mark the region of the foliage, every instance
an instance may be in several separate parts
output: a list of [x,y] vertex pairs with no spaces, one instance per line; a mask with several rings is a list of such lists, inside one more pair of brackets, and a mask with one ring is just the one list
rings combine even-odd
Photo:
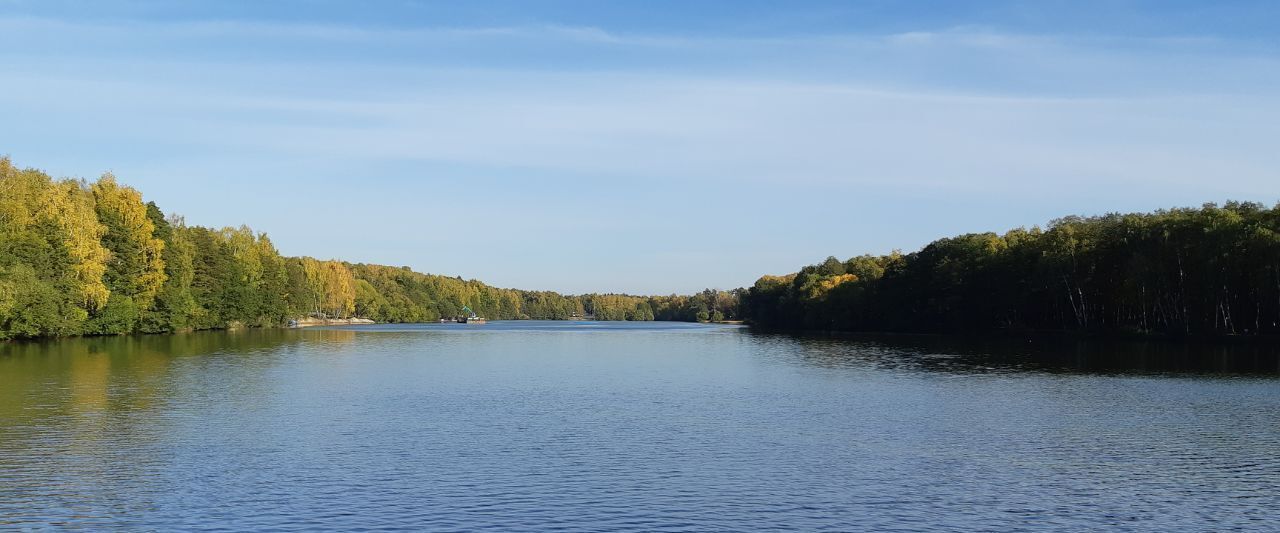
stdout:
[[1220,207],[1214,204],[1142,214],[1112,214],[1096,217],[1069,217],[1054,221],[1047,229],[1016,229],[1002,235],[983,233],[940,239],[909,255],[861,256],[842,262],[832,258],[786,277],[764,276],[744,296],[747,318],[751,323],[772,328],[904,332],[970,332],[1000,330],[1032,330],[1179,335],[1255,335],[1280,333],[1280,205],[1269,209],[1259,204],[1230,202]]
[[105,231],[101,238],[101,243],[110,253],[104,276],[105,283],[113,295],[127,296],[140,308],[149,308],[160,290],[165,278],[164,262],[162,256],[164,241],[157,236],[155,226],[142,199],[142,195],[132,188],[118,186],[113,175],[107,174],[92,185],[95,212]]
[[185,330],[280,326],[297,317],[361,317],[383,322],[421,322],[462,316],[464,305],[491,319],[565,319],[594,316],[604,320],[719,320],[739,317],[738,293],[708,290],[693,296],[647,297],[615,294],[571,296],[547,291],[524,291],[492,287],[478,281],[416,272],[406,268],[281,256],[268,237],[245,226],[216,229],[186,225],[180,216],[167,216],[153,203],[144,203],[142,195],[107,173],[91,185],[75,180],[54,180],[39,170],[15,168],[7,158],[0,158],[0,340],[44,336],[171,332]]

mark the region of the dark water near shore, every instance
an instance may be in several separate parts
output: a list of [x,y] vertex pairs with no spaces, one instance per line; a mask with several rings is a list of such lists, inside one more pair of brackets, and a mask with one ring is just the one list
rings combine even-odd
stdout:
[[1270,347],[1119,344],[984,343],[940,338],[850,339],[757,334],[735,327],[661,323],[496,322],[485,325],[382,326],[300,331],[245,331],[145,337],[82,339],[0,345],[0,526],[172,529],[689,530],[1174,530],[1280,530],[1280,359]]

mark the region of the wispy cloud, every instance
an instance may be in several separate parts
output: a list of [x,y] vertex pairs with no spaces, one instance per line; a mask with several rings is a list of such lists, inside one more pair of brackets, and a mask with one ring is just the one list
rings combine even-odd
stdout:
[[[981,183],[993,186],[1039,174],[1055,180],[1064,169],[1075,169],[1078,179],[1114,180],[1134,171],[1132,157],[1150,136],[1157,146],[1201,146],[1213,153],[1223,132],[1202,121],[1206,113],[1275,115],[1278,99],[1263,92],[1280,70],[1267,58],[1186,60],[1180,44],[1167,53],[1103,52],[1060,37],[1000,34],[975,28],[860,35],[754,39],[696,39],[620,35],[596,28],[566,27],[372,29],[346,26],[235,21],[76,23],[44,19],[3,18],[0,25],[16,43],[28,34],[75,35],[86,46],[107,34],[125,34],[150,45],[210,38],[262,39],[374,44],[399,47],[428,37],[475,44],[514,38],[643,47],[680,47],[689,58],[687,68],[656,72],[650,66],[595,68],[567,64],[518,67],[442,64],[404,59],[389,65],[363,65],[356,56],[333,59],[297,51],[230,61],[178,46],[170,47],[181,60],[123,54],[87,59],[74,52],[10,48],[12,84],[1,90],[12,103],[56,116],[59,109],[89,114],[151,117],[147,131],[163,123],[191,142],[351,157],[422,159],[615,175],[856,182]],[[1271,133],[1265,122],[1248,122],[1245,140],[1220,147],[1252,190],[1269,174],[1248,140]],[[1172,177],[1206,170],[1183,151],[1150,162],[1153,173]],[[716,64],[716,58],[760,59],[763,64],[748,67]],[[47,54],[73,56],[52,69],[46,67]],[[1141,129],[1156,119],[1162,124],[1148,132]],[[1109,146],[1128,146],[1135,152],[1112,151]],[[1043,80],[1066,80],[1070,85],[1055,86]]]
[[[961,26],[936,29],[881,33],[808,33],[754,37],[669,35],[611,31],[600,27],[553,24],[533,24],[506,26],[364,26],[328,23],[225,19],[203,20],[104,20],[84,21],[24,16],[0,16],[0,29],[11,36],[34,40],[33,48],[38,48],[41,40],[75,36],[74,40],[91,40],[109,37],[129,41],[201,41],[213,38],[307,41],[311,43],[409,45],[447,41],[472,42],[515,40],[551,41],[644,48],[735,49],[762,47],[807,48],[962,48],[1033,51],[1042,48],[1103,48],[1110,52],[1128,48],[1164,51],[1168,53],[1190,52],[1203,53],[1230,44],[1231,53],[1249,52],[1264,57],[1275,52],[1264,42],[1231,42],[1209,35],[1137,36],[1014,33],[975,26]],[[110,50],[110,42],[99,42]]]
[[[494,240],[502,227],[555,228],[571,208],[601,218],[638,240],[656,224],[675,229],[697,206],[693,198],[724,196],[767,214],[734,222],[796,254],[875,251],[953,232],[963,205],[988,206],[968,219],[1011,226],[1079,210],[1068,202],[1096,198],[1096,209],[1155,206],[1184,199],[1274,199],[1280,160],[1271,140],[1280,137],[1280,66],[1274,56],[1211,38],[1052,35],[963,27],[906,31],[757,37],[665,35],[556,24],[479,27],[395,27],[234,20],[78,22],[46,18],[0,17],[0,55],[6,63],[0,88],[0,114],[25,128],[0,132],[0,148],[25,164],[31,153],[86,165],[67,169],[85,174],[112,167],[143,190],[172,195],[175,209],[203,218],[255,222],[293,242],[308,243],[305,231],[289,232],[290,219],[262,221],[291,208],[257,198],[231,198],[227,182],[250,187],[270,180],[281,194],[301,184],[360,175],[371,204],[346,207],[348,217],[388,217],[372,196],[397,206],[405,189],[436,211],[466,217],[463,205],[493,205]],[[653,257],[739,257],[730,244],[669,235]],[[429,268],[463,273],[466,243],[410,236],[405,248],[432,246]],[[703,266],[691,284],[747,283],[753,275],[811,259],[788,256],[767,265],[747,259],[735,275]],[[582,254],[638,277],[670,267],[651,264],[623,265],[586,245],[551,243],[551,256]],[[567,285],[550,256],[534,271],[545,279],[495,278],[499,283],[574,290],[604,288]],[[859,215],[889,220],[895,209],[884,197],[931,204],[909,206],[929,215],[889,230]],[[405,251],[384,249],[348,258],[404,263],[429,260]],[[262,212],[228,214],[182,198],[218,198]],[[572,234],[593,246],[620,254],[608,235],[583,229]],[[457,176],[484,180],[490,192],[440,186]],[[307,189],[307,204],[337,206],[345,200]],[[651,279],[630,290],[672,290]],[[525,231],[494,250],[536,238]],[[838,223],[839,232],[807,234]],[[496,189],[515,191],[494,200]]]

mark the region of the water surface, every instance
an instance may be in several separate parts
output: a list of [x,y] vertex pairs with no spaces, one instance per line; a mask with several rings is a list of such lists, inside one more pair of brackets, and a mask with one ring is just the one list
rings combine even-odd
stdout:
[[81,339],[0,345],[0,526],[181,529],[685,530],[773,530],[908,531],[1045,529],[1202,530],[1280,529],[1280,369],[1273,351],[1255,347],[1213,348],[1126,344],[1064,346],[916,338],[872,340],[761,335],[736,327],[661,323],[495,322],[485,325],[418,325]]

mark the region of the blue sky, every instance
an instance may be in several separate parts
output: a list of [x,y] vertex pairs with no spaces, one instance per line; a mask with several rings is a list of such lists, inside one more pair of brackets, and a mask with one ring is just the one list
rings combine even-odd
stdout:
[[190,223],[213,226],[247,224],[270,235],[284,254],[400,265],[512,287],[579,292],[669,293],[748,285],[763,273],[784,273],[826,257],[916,249],[936,237],[1046,223],[1055,216],[1152,209],[1234,199],[1273,203],[1280,199],[1280,5],[1273,2],[1086,1],[986,2],[765,2],[751,1],[565,2],[213,2],[0,0],[0,153],[58,176],[94,177],[107,170]]

